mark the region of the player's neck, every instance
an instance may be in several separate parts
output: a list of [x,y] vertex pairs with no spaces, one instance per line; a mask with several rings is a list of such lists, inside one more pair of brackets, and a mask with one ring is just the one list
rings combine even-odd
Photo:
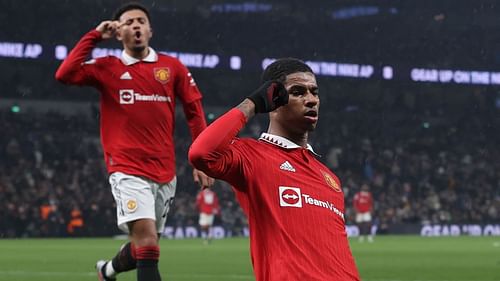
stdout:
[[306,133],[299,135],[287,137],[287,139],[291,140],[293,142],[302,147],[307,148],[308,140],[308,134],[306,131]]
[[308,132],[298,133],[291,132],[275,126],[270,125],[267,132],[274,135],[280,136],[287,139],[300,146],[306,148],[308,143]]
[[131,49],[125,49],[125,52],[130,56],[136,59],[141,60],[145,58],[149,55],[149,51],[150,51],[148,47],[147,47],[140,51],[136,51]]

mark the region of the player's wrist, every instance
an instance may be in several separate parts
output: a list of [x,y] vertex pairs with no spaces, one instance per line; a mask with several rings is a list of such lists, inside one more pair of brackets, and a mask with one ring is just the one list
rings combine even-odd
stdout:
[[239,104],[236,108],[240,110],[244,115],[246,119],[247,120],[248,120],[253,117],[256,113],[255,109],[256,107],[255,102],[250,99],[251,98],[246,98],[243,102]]
[[104,40],[103,35],[102,31],[101,33],[97,28],[93,29],[87,34],[90,34],[96,41],[100,41]]

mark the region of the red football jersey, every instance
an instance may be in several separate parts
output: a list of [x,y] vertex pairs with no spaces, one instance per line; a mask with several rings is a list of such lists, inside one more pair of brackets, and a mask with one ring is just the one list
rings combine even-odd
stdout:
[[333,280],[360,280],[353,256],[350,249],[345,229],[344,212],[344,197],[339,180],[329,169],[317,160],[312,148],[303,148],[281,137],[264,133],[259,140],[234,138],[246,122],[243,113],[237,109],[233,109],[221,117],[205,130],[193,144],[190,150],[189,156],[194,165],[213,177],[223,179],[234,186],[237,196],[249,220],[251,253],[256,281]]
[[355,194],[353,201],[354,201],[354,207],[357,213],[363,213],[370,212],[372,209],[373,205],[373,201],[371,193],[366,191],[360,191]]
[[197,206],[201,214],[202,213],[208,214],[210,215],[219,213],[219,201],[216,193],[211,190],[207,188],[198,193],[196,200]]
[[145,176],[159,182],[169,182],[175,175],[175,152],[173,138],[175,119],[175,102],[177,97],[182,101],[193,139],[207,126],[201,104],[201,95],[187,68],[175,58],[157,53],[151,48],[148,56],[142,60],[138,60],[128,55],[123,50],[121,58],[109,56],[84,62],[94,47],[101,39],[101,34],[95,29],[85,35],[77,44],[57,71],[56,79],[65,83],[93,86],[101,92],[100,100],[101,118],[101,137],[106,165],[109,173],[118,171],[130,174]]

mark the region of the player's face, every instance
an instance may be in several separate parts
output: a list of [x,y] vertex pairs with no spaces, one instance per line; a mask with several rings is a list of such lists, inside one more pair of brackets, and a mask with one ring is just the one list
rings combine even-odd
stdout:
[[122,14],[120,18],[120,27],[117,32],[117,39],[122,41],[125,49],[130,52],[134,54],[143,52],[149,45],[149,41],[152,36],[152,32],[151,28],[150,23],[146,14],[141,10],[131,10]]
[[319,115],[319,108],[320,102],[319,95],[319,91],[314,74],[307,72],[298,72],[287,75],[284,85],[289,94],[289,101],[287,105],[279,108],[272,113],[272,118],[279,122],[282,127],[291,133],[298,134],[302,134],[309,131],[313,131],[316,127]]

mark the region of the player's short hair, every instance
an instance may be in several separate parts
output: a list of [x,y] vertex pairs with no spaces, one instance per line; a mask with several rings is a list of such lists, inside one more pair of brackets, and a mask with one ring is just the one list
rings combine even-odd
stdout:
[[309,72],[315,74],[310,67],[304,62],[298,59],[294,58],[280,58],[275,61],[266,67],[261,77],[262,82],[284,79],[283,78],[290,74],[298,72]]
[[133,10],[139,10],[143,11],[146,15],[149,22],[151,22],[150,16],[149,12],[147,8],[141,4],[137,2],[128,2],[130,3],[126,3],[121,6],[114,12],[113,16],[113,20],[117,21],[120,19],[121,15],[128,11]]

